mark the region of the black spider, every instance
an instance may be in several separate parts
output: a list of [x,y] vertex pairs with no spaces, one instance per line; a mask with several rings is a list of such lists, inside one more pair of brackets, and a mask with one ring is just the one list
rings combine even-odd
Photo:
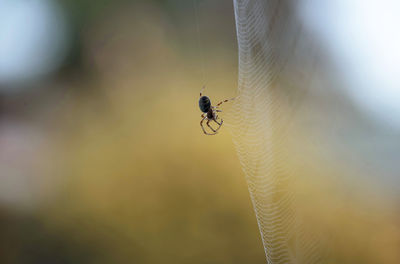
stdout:
[[[218,117],[217,112],[222,112],[222,110],[217,109],[222,103],[227,102],[236,98],[234,98],[227,100],[222,101],[215,106],[212,106],[209,97],[205,96],[202,95],[202,91],[203,91],[205,87],[203,87],[200,93],[199,105],[200,109],[203,113],[201,116],[202,120],[200,121],[200,125],[203,131],[206,135],[215,135],[221,127],[223,123],[223,122],[222,118],[220,122],[217,121]],[[206,125],[214,132],[212,133],[208,133],[205,129],[203,125],[203,123],[206,118],[207,120]],[[219,125],[217,129],[215,129],[209,125],[210,121],[213,121]]]

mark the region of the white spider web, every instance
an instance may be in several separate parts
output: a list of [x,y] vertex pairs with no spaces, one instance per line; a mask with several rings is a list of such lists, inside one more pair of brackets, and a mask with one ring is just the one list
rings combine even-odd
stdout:
[[304,227],[296,205],[296,194],[293,189],[296,173],[287,163],[288,147],[293,117],[300,108],[307,91],[304,89],[311,80],[311,73],[313,69],[313,56],[308,39],[303,33],[301,26],[293,12],[295,2],[284,0],[234,0],[239,54],[239,97],[235,102],[230,126],[241,163],[245,172],[251,197],[257,218],[268,263],[319,263],[321,258],[318,246],[319,241]]
[[[316,263],[399,263],[397,240],[400,234],[397,196],[388,195],[392,186],[399,186],[394,180],[388,185],[383,182],[384,176],[388,179],[395,179],[398,175],[398,163],[387,163],[387,157],[398,156],[398,147],[395,152],[388,146],[398,146],[398,141],[388,137],[384,131],[380,134],[373,130],[366,116],[357,111],[345,95],[343,77],[331,72],[330,54],[309,27],[303,26],[302,5],[313,1],[278,0],[234,0],[239,57],[238,95],[228,115],[226,125],[230,128],[240,161],[245,174],[258,223],[268,264],[293,263],[311,264]],[[370,238],[382,236],[386,239],[393,238],[392,242],[384,244]],[[395,226],[399,232],[387,231],[389,226]],[[323,16],[330,10],[318,10],[318,15]],[[355,87],[361,92],[364,87]]]

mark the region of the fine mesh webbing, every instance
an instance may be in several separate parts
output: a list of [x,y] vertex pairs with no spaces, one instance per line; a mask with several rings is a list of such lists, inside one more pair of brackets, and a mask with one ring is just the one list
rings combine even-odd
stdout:
[[307,93],[306,87],[311,78],[313,59],[312,53],[307,59],[306,54],[310,52],[310,46],[294,13],[295,3],[285,0],[234,0],[239,56],[239,96],[235,101],[230,126],[241,164],[244,170],[257,219],[268,263],[319,263],[320,259],[317,239],[303,227],[302,219],[296,205],[296,194],[295,190],[296,172],[287,163],[289,152],[290,137],[296,111],[301,108],[304,97]]

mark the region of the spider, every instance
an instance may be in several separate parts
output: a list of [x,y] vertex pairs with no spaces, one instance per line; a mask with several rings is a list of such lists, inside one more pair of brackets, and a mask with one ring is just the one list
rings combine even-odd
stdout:
[[[205,135],[213,135],[217,134],[223,123],[223,122],[222,118],[220,122],[218,122],[218,117],[217,112],[222,112],[222,110],[216,109],[223,103],[235,99],[235,98],[230,99],[219,102],[216,106],[212,106],[209,97],[205,96],[202,95],[202,91],[203,91],[205,87],[203,86],[202,90],[200,92],[199,106],[201,111],[204,113],[201,115],[202,119],[200,122],[200,125]],[[206,125],[214,132],[212,133],[208,133],[205,129],[203,125],[204,120],[207,120]],[[215,129],[209,124],[211,120],[218,124],[218,128],[216,129]]]

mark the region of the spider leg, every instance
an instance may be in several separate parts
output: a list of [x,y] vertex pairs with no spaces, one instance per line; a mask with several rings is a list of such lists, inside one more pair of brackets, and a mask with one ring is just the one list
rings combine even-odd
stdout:
[[224,112],[222,110],[216,109],[218,106],[211,106],[212,110],[213,108],[215,112]]
[[205,85],[204,85],[201,90],[200,93],[200,98],[202,95],[203,90],[204,92],[205,86]]
[[205,118],[203,113],[202,117],[203,117],[201,121],[200,120],[200,125],[205,135],[206,133],[207,135],[207,133],[203,126],[203,121],[204,121],[206,117]]
[[206,123],[207,125],[214,133],[217,132],[214,128],[211,127],[209,123],[210,123],[211,120],[210,119],[206,121],[208,122]]
[[220,126],[222,126],[223,122],[222,118],[220,123],[215,119],[212,120],[215,122]]
[[[217,132],[213,133],[208,133],[204,128],[203,123],[206,118],[203,113],[202,116],[202,120],[200,121],[200,125],[204,133],[204,134],[209,135],[215,135],[216,133]],[[214,129],[213,130],[214,132]]]
[[219,107],[222,103],[230,101],[235,99],[238,97],[234,97],[234,98],[224,100],[220,102],[215,106],[218,107]]
[[223,123],[223,119],[222,118],[220,123],[215,119],[212,120],[217,123],[219,126],[215,131],[216,132],[220,129]]
[[208,133],[204,128],[203,123],[206,118],[207,117],[205,117],[202,115],[203,118],[202,119],[200,122],[200,125],[204,133],[204,134],[209,135],[214,135],[217,133]]

